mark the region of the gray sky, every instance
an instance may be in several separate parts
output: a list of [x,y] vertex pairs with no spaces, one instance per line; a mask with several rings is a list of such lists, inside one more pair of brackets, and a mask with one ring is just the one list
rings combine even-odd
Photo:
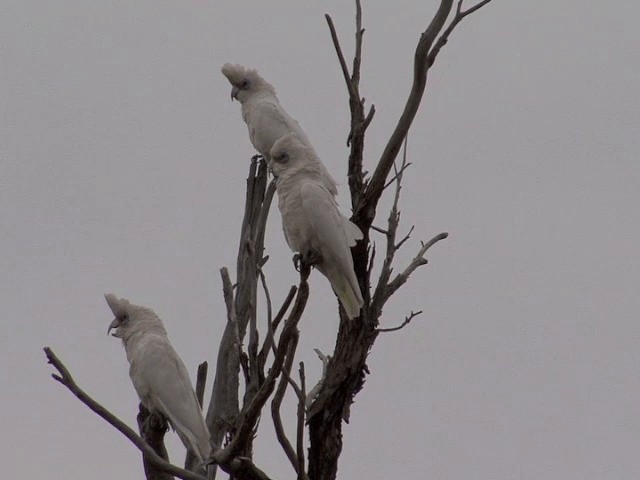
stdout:
[[[637,3],[583,0],[496,1],[464,22],[441,54],[429,78],[428,93],[409,137],[410,168],[402,198],[403,227],[415,224],[414,236],[398,258],[398,268],[411,258],[422,240],[446,230],[452,235],[429,253],[430,261],[386,307],[381,323],[394,327],[412,309],[426,312],[400,333],[381,335],[370,358],[371,375],[355,404],[350,425],[345,426],[340,478],[527,479],[639,478],[640,394],[639,366],[640,176],[640,59]],[[348,210],[346,178],[347,96],[322,13],[332,13],[347,52],[352,52],[353,6],[350,2],[61,1],[7,0],[0,5],[1,101],[0,253],[2,341],[3,474],[6,478],[121,479],[142,477],[139,453],[128,441],[52,380],[40,347],[51,345],[87,392],[133,426],[137,402],[121,343],[105,334],[111,315],[102,295],[110,291],[156,309],[191,373],[202,360],[214,360],[225,317],[218,268],[234,265],[248,160],[253,153],[237,103],[229,101],[230,86],[218,70],[226,60],[256,67],[277,88],[281,102],[300,122],[340,185],[342,205]],[[414,46],[438,2],[364,2],[365,43],[362,94],[378,108],[367,138],[366,161],[371,170],[402,108],[410,83]],[[299,348],[311,381],[321,372],[313,347],[331,352],[337,327],[336,307],[327,281],[315,272]],[[278,302],[296,278],[280,228],[279,212],[273,210],[267,239],[272,296]],[[264,417],[255,460],[275,478],[295,478]],[[182,463],[183,447],[173,432],[169,436],[172,459]],[[388,214],[386,201],[376,223],[383,225]]]

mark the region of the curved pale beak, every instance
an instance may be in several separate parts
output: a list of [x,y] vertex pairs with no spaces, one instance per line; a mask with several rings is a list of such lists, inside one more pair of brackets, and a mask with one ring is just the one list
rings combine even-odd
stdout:
[[240,88],[236,86],[235,85],[232,89],[231,94],[231,100],[237,99],[237,96],[240,90]]
[[[107,334],[109,335],[112,329],[117,329],[120,325],[120,320],[116,318],[110,323],[110,324],[108,328],[108,332]],[[116,330],[113,335],[114,337],[118,337],[118,333]]]

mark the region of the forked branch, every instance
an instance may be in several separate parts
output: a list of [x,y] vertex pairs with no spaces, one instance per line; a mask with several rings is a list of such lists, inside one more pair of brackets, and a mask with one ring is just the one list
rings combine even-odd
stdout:
[[473,13],[492,1],[493,0],[484,0],[469,8],[463,11],[462,8],[463,0],[458,0],[455,16],[439,38],[438,39],[429,53],[427,61],[429,67],[433,65],[437,56],[442,48],[448,41],[449,37],[457,25],[467,16]]
[[404,139],[414,119],[420,105],[426,86],[428,70],[432,65],[438,53],[447,41],[450,34],[461,20],[490,2],[492,0],[484,0],[466,10],[462,10],[462,0],[458,1],[456,13],[452,21],[444,32],[442,36],[438,37],[443,28],[452,8],[453,0],[441,0],[439,8],[427,28],[422,34],[416,48],[414,59],[414,76],[413,83],[402,114],[395,128],[388,141],[369,183],[362,203],[357,206],[356,217],[361,217],[363,222],[358,224],[369,226],[374,220],[377,206],[386,182],[387,177],[398,154]]
[[390,282],[385,290],[385,297],[388,298],[394,294],[409,278],[412,273],[419,267],[428,263],[427,259],[423,257],[431,246],[448,237],[448,233],[444,232],[437,235],[427,242],[423,244],[419,251],[409,265]]
[[237,426],[237,433],[227,447],[214,453],[214,458],[217,463],[228,463],[241,452],[243,446],[253,432],[255,425],[264,405],[274,390],[276,381],[281,374],[289,344],[292,340],[305,307],[309,292],[307,280],[310,273],[310,267],[302,262],[300,272],[301,278],[297,293],[296,299],[289,317],[286,321],[279,339],[275,357],[268,374],[263,383],[251,401],[241,412]]
[[360,0],[356,0],[356,17],[355,50],[353,62],[353,70],[350,74],[331,15],[325,14],[334,47],[336,51],[349,96],[349,104],[351,115],[350,129],[347,140],[347,144],[350,148],[348,167],[348,177],[352,204],[353,208],[359,203],[364,191],[363,154],[365,133],[375,114],[375,105],[371,105],[365,117],[364,110],[365,99],[361,97],[359,88],[363,38],[365,30],[362,26],[362,10]]
[[392,332],[400,330],[409,324],[413,318],[423,313],[421,309],[420,311],[415,312],[411,311],[409,316],[405,317],[404,321],[398,326],[389,328],[377,328],[377,332],[381,333],[385,333]]

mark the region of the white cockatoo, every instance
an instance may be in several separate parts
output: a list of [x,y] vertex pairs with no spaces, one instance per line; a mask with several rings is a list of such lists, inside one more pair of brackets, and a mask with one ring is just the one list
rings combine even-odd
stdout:
[[323,275],[328,278],[347,315],[351,319],[357,317],[363,304],[363,300],[355,272],[350,248],[364,236],[359,228],[340,213],[335,199],[322,180],[322,171],[319,167],[320,163],[314,151],[294,133],[289,133],[276,141],[271,150],[270,167],[276,179],[276,186],[285,237],[292,250],[299,253],[304,260],[314,264]]
[[121,337],[130,366],[129,374],[141,402],[150,412],[159,412],[164,415],[187,449],[193,452],[201,463],[208,459],[211,450],[209,433],[186,367],[170,343],[162,322],[153,310],[146,307],[134,305],[125,299],[119,299],[113,294],[105,294],[105,298],[115,317],[109,326],[108,333],[116,329],[112,336]]
[[[242,116],[247,125],[251,142],[258,152],[269,162],[271,149],[276,141],[287,133],[293,132],[309,149],[314,150],[312,145],[297,121],[288,114],[281,105],[277,97],[274,87],[262,78],[255,69],[249,69],[237,64],[226,63],[222,68],[222,72],[232,85],[231,97],[236,99],[242,104]],[[317,162],[321,181],[332,195],[337,195],[336,183],[318,156],[314,155],[308,162]]]

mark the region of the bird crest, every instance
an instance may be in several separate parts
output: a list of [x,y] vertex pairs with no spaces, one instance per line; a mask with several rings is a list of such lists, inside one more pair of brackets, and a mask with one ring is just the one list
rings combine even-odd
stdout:
[[109,293],[104,295],[107,303],[116,318],[120,318],[122,316],[127,312],[127,308],[131,303],[126,299],[118,299],[115,294]]
[[260,76],[256,69],[251,69],[238,64],[225,63],[221,70],[223,74],[233,86],[240,87],[244,81],[249,81],[253,89],[258,90],[265,90],[271,92],[275,97],[276,93],[275,88]]

